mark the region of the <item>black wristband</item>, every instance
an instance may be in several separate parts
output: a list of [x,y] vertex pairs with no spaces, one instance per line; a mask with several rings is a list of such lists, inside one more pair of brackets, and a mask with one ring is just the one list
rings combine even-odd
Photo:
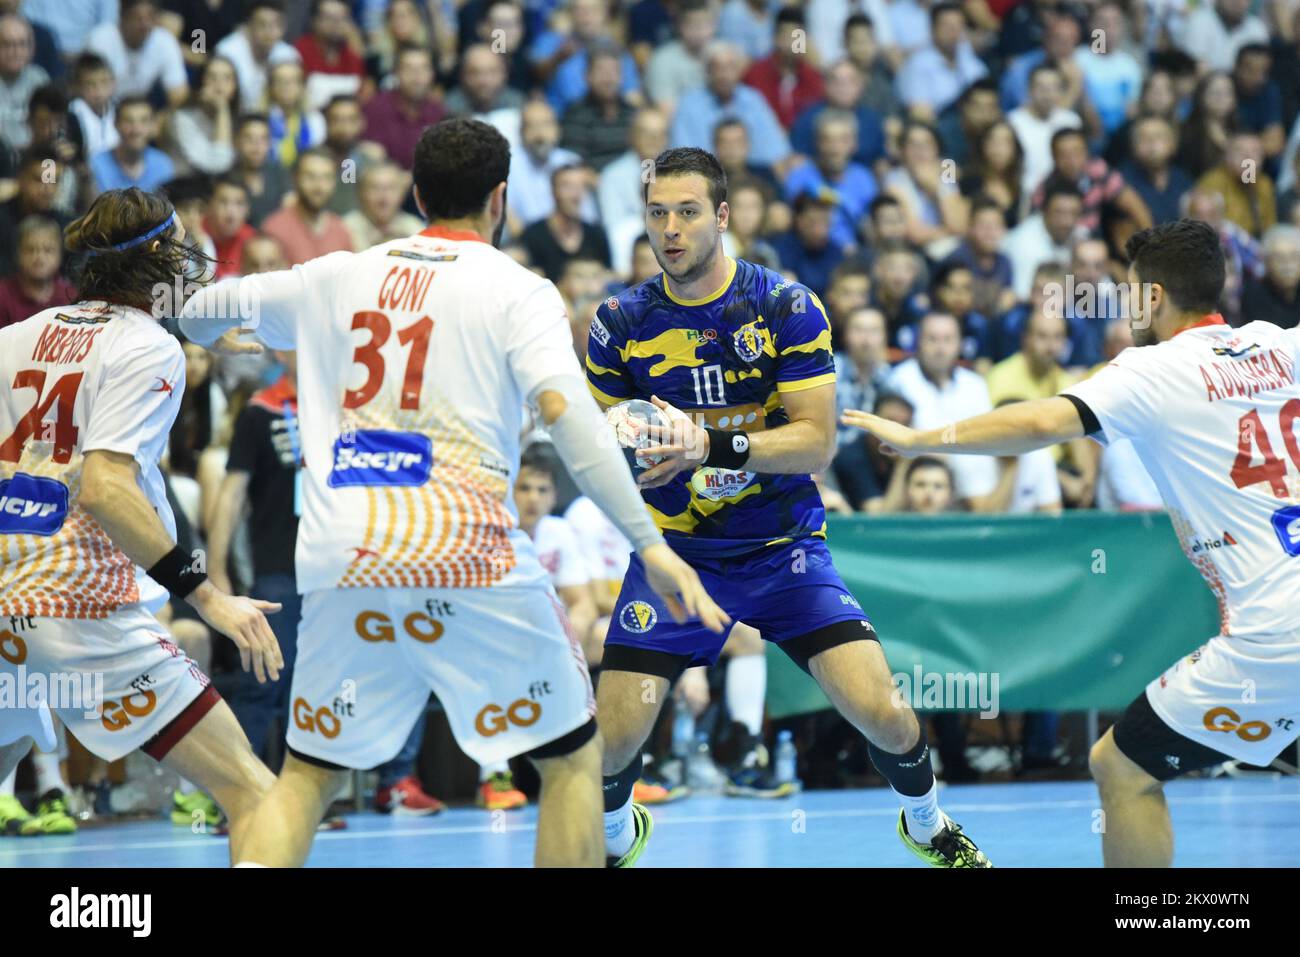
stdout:
[[147,574],[171,593],[173,597],[183,599],[187,597],[208,578],[205,573],[194,569],[191,556],[177,545],[149,569]]
[[750,441],[747,433],[742,430],[726,430],[714,428],[706,429],[710,439],[709,452],[703,463],[703,466],[736,470],[742,469],[748,460],[750,453]]

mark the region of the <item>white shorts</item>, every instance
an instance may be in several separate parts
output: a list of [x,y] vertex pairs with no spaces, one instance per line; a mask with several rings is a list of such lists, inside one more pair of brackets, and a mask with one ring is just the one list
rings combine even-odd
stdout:
[[37,735],[50,723],[46,705],[89,751],[110,762],[141,748],[158,760],[219,700],[207,677],[172,641],[165,627],[143,606],[135,604],[121,608],[102,619],[41,618],[35,617],[0,620],[0,743],[31,734],[43,750],[53,750],[53,728],[44,738]]
[[1255,765],[1267,765],[1300,735],[1300,633],[1284,636],[1263,636],[1262,640],[1239,636],[1217,636],[1175,664],[1146,687],[1147,698],[1155,714],[1177,733],[1233,758]]
[[287,738],[289,748],[304,757],[348,768],[370,769],[394,758],[424,710],[431,691],[438,696],[461,749],[481,765],[502,761],[545,745],[579,728],[595,717],[595,701],[583,652],[550,585],[448,589],[376,588],[327,589],[310,592],[304,597],[292,686],[292,719]]

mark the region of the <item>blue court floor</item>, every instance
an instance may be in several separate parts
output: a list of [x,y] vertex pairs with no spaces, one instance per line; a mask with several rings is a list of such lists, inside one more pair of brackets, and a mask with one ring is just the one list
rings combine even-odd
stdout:
[[[773,802],[698,796],[652,810],[657,825],[640,867],[924,867],[903,848],[894,831],[898,809],[888,789],[809,792]],[[941,806],[972,835],[997,867],[1101,866],[1100,838],[1093,828],[1098,802],[1091,782],[956,785],[941,792]],[[524,867],[531,863],[536,817],[535,808],[497,815],[467,807],[422,820],[363,813],[349,816],[347,830],[318,834],[308,866]],[[1174,782],[1166,788],[1175,828],[1175,865],[1230,867],[1295,866],[1300,857],[1300,777],[1268,781],[1192,780]],[[227,864],[227,840],[193,833],[160,820],[86,828],[73,836],[0,839],[0,867],[219,867]]]

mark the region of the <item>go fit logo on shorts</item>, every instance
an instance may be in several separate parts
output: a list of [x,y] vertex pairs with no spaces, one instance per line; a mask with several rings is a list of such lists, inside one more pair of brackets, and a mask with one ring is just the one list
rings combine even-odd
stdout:
[[131,719],[145,717],[153,711],[157,702],[157,694],[151,690],[141,690],[126,696],[119,701],[109,700],[104,701],[101,714],[101,722],[106,730],[113,732],[119,731],[127,727],[132,723]]
[[[367,642],[395,642],[395,630],[392,620],[384,613],[372,611],[364,611],[358,615],[355,621],[355,628],[358,635]],[[418,611],[407,615],[403,620],[402,626],[406,634],[418,641],[428,644],[434,643],[443,636],[445,629],[442,622],[423,612]]]
[[306,699],[299,697],[293,701],[293,717],[295,725],[300,729],[309,733],[318,732],[326,739],[334,739],[341,732],[341,718],[327,706],[314,709]]
[[525,698],[519,698],[505,709],[493,704],[487,705],[477,714],[474,725],[479,734],[485,737],[490,737],[507,730],[510,724],[520,727],[528,727],[534,724],[540,719],[543,708],[538,702]]
[[1230,708],[1220,706],[1208,710],[1203,717],[1203,724],[1207,730],[1226,733],[1235,731],[1238,737],[1248,742],[1255,742],[1267,738],[1271,732],[1270,726],[1262,721],[1251,721],[1242,723],[1239,715]]

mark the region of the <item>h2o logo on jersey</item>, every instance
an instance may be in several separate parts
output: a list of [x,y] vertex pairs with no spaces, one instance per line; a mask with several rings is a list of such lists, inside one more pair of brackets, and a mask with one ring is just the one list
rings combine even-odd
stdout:
[[[293,701],[293,717],[295,725],[300,729],[309,733],[318,733],[327,739],[334,739],[341,731],[341,718],[327,707],[314,708],[301,696]],[[349,714],[351,705],[346,705]]]
[[1238,737],[1247,742],[1256,742],[1267,738],[1271,732],[1269,725],[1261,721],[1251,721],[1242,723],[1239,715],[1230,708],[1220,706],[1213,708],[1206,712],[1203,718],[1204,727],[1208,730],[1227,733],[1235,731]]
[[[391,619],[381,612],[365,611],[358,615],[355,621],[356,632],[365,641],[374,643],[395,641],[395,629]],[[431,644],[437,641],[443,636],[445,629],[442,622],[422,612],[416,611],[403,618],[403,629],[409,636],[422,643]]]
[[1290,505],[1277,510],[1271,515],[1271,523],[1284,551],[1291,557],[1300,556],[1300,505]]
[[157,701],[156,693],[151,690],[143,690],[124,697],[120,701],[104,700],[101,711],[101,721],[106,731],[115,732],[124,729],[132,723],[132,719],[146,716],[153,711]]
[[476,716],[474,725],[479,734],[485,737],[490,737],[507,730],[512,724],[518,727],[528,727],[536,723],[541,718],[542,706],[537,702],[524,697],[516,700],[504,710],[495,704],[486,705]]
[[69,497],[67,485],[50,478],[33,476],[20,472],[0,482],[0,533],[51,536],[61,530],[69,510]]
[[348,442],[342,436],[335,441],[333,466],[327,480],[328,487],[378,486],[399,487],[420,486],[428,481],[432,465],[431,439],[423,434],[386,430],[358,430],[347,435]]

